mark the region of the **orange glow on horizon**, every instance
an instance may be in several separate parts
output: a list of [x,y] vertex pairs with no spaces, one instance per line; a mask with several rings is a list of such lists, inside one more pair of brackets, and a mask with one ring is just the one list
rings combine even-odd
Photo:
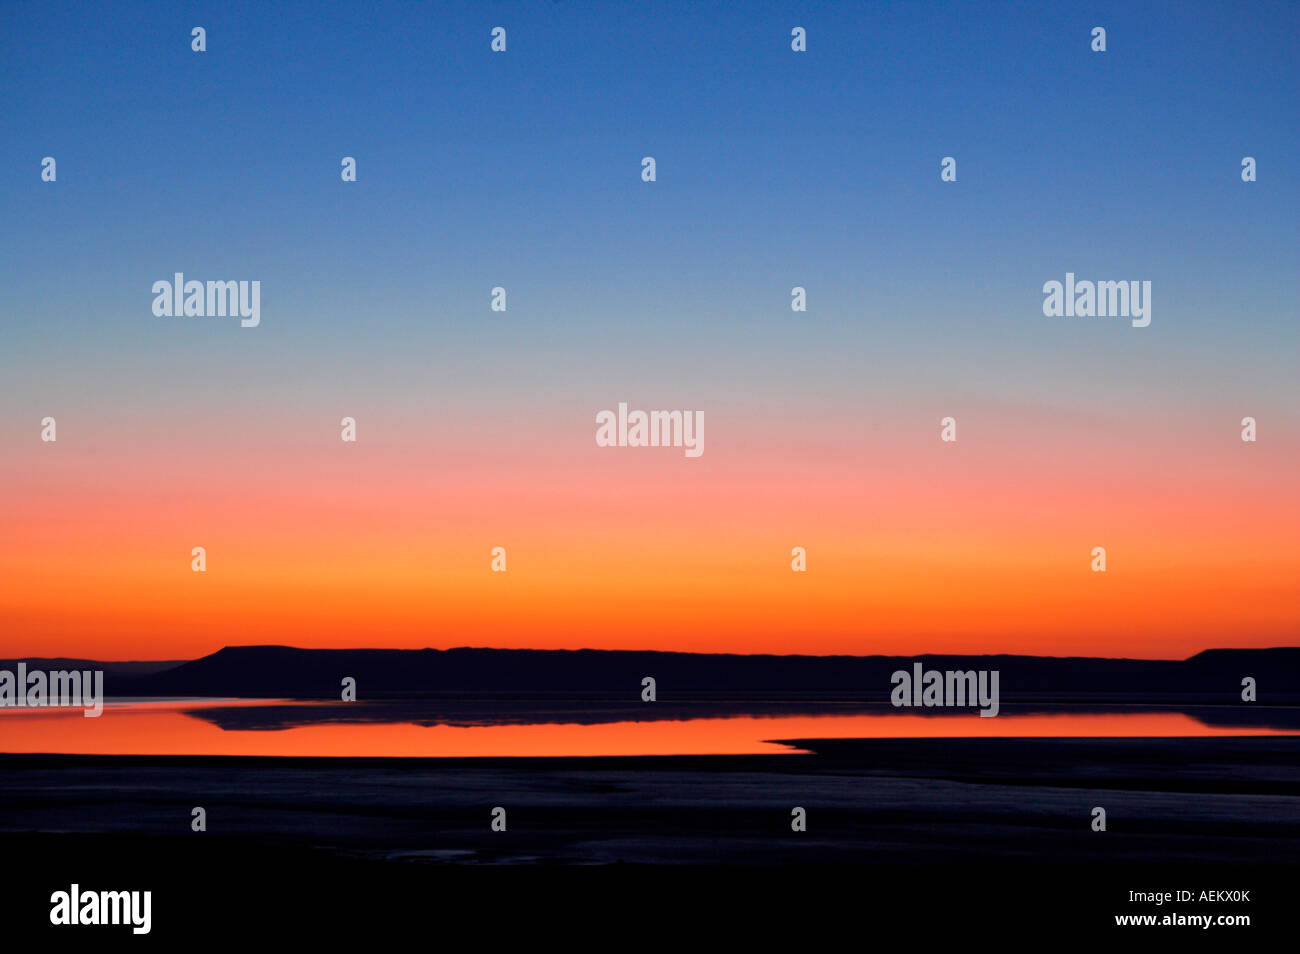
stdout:
[[[367,449],[276,448],[257,440],[223,457],[210,449],[139,457],[125,449],[27,448],[3,482],[0,558],[0,656],[65,655],[109,660],[194,658],[233,644],[405,648],[472,646],[823,654],[1005,653],[1183,658],[1207,648],[1300,645],[1300,504],[1284,475],[1298,470],[1289,445],[1204,452],[1166,448],[1163,454],[1124,434],[1123,457],[1047,436],[1031,447],[1006,440],[944,447],[937,440],[868,438],[840,456],[782,458],[782,447],[715,446],[701,459],[598,452],[593,446],[476,450],[443,462],[393,444]],[[1107,573],[1090,572],[1091,547],[1107,547]],[[191,547],[207,548],[208,572],[190,572]],[[490,550],[507,548],[508,573],[490,572]],[[808,572],[790,571],[791,547],[807,548]]]

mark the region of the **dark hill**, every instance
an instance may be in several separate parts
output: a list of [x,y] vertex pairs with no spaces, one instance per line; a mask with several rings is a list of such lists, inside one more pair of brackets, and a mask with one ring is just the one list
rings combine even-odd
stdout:
[[129,675],[108,671],[109,695],[339,698],[341,679],[352,676],[362,697],[458,694],[493,694],[515,697],[620,697],[639,692],[642,677],[654,676],[660,699],[709,696],[783,698],[832,695],[854,700],[888,698],[891,674],[920,660],[928,670],[999,670],[1002,698],[1089,702],[1239,701],[1242,676],[1253,676],[1258,682],[1261,701],[1279,702],[1300,692],[1300,648],[1211,650],[1185,660],[1142,660],[1072,657],[924,655],[916,657],[693,654],[649,651],[456,649],[442,650],[301,649],[278,646],[227,647],[214,654],[152,674]]

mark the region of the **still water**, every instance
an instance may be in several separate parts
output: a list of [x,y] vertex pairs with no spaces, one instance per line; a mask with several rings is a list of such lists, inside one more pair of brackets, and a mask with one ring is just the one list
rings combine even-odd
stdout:
[[1290,710],[1257,710],[1244,722],[1239,707],[1213,707],[1184,711],[1130,709],[1125,711],[1005,711],[995,718],[981,718],[974,711],[928,715],[898,712],[888,707],[857,707],[858,711],[749,711],[719,715],[717,705],[693,714],[647,717],[645,708],[600,711],[496,712],[489,717],[448,715],[446,705],[427,707],[420,703],[362,703],[195,699],[111,701],[99,718],[85,718],[79,709],[0,709],[0,753],[154,755],[434,757],[597,756],[798,753],[803,749],[780,741],[835,738],[1090,737],[1171,737],[1300,734]]

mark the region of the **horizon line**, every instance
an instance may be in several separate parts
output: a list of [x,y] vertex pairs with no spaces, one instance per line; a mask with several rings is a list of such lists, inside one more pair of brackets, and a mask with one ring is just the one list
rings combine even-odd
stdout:
[[905,654],[877,653],[861,654],[839,653],[754,653],[698,652],[652,649],[546,648],[479,646],[463,645],[440,649],[432,647],[316,647],[271,643],[229,644],[211,652],[190,658],[174,659],[113,659],[58,655],[17,655],[4,658],[4,662],[21,662],[29,660],[73,660],[124,665],[173,663],[180,665],[210,658],[228,650],[278,649],[300,652],[447,652],[462,651],[633,654],[751,658],[850,659],[914,659],[926,657],[977,658],[1009,657],[1013,658],[1065,660],[1076,659],[1143,662],[1186,662],[1208,652],[1262,652],[1290,649],[1300,650],[1300,645],[1276,645],[1252,647],[1208,647],[1183,658],[1116,656],[1058,655],[1002,652],[968,653],[928,652]]

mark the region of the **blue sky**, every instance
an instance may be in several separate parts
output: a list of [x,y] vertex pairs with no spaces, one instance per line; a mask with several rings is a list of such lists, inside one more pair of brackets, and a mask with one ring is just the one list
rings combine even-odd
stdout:
[[[122,4],[87,12],[81,4],[5,4],[1,205],[7,211],[0,293],[10,402],[27,393],[27,367],[110,390],[237,362],[254,389],[309,389],[314,368],[333,368],[356,389],[418,384],[425,367],[453,394],[499,369],[499,386],[605,389],[621,380],[755,400],[754,380],[769,380],[789,398],[876,399],[869,385],[1016,397],[1008,379],[1023,381],[1025,400],[1094,401],[1089,382],[1108,382],[1102,401],[1193,402],[1188,380],[1293,405],[1300,195],[1295,176],[1299,8],[1293,4],[844,3],[840,4],[527,3],[507,4],[292,4]],[[178,269],[194,277],[260,278],[265,319],[256,332],[160,325],[148,310],[150,284]],[[1041,284],[1072,269],[1082,277],[1152,279],[1155,321],[1141,333],[1106,321],[1059,323],[1041,317]],[[488,289],[500,283],[510,290],[510,323],[490,323]],[[795,320],[788,305],[791,285],[807,286],[811,311]],[[939,182],[939,158],[958,158],[958,182]],[[358,158],[359,182],[339,181],[341,156]],[[1258,158],[1259,182],[1240,182],[1241,156]],[[489,52],[489,30],[507,27],[508,53]],[[40,158],[58,159],[58,183],[39,182]],[[657,157],[658,182],[639,181],[641,156]],[[808,29],[808,53],[790,52],[790,28]],[[1106,54],[1088,49],[1093,25],[1109,30]],[[191,26],[208,29],[207,53],[190,51]]]
[[[0,211],[0,528],[0,628],[54,652],[172,658],[241,640],[351,644],[387,606],[391,644],[422,645],[451,626],[461,642],[601,645],[830,651],[962,647],[1183,655],[1206,646],[1294,641],[1300,386],[1297,3],[532,3],[0,5]],[[708,450],[699,460],[601,450],[593,441],[595,413],[618,405],[702,411]],[[154,316],[152,284],[179,271],[192,279],[261,281],[261,325]],[[1151,320],[1044,317],[1042,286],[1070,272],[1082,279],[1151,282]],[[518,602],[499,602],[481,555],[505,537],[522,559]],[[792,586],[786,555],[806,540],[826,574]],[[1113,549],[1115,586],[1101,593],[1084,557],[1102,540]],[[212,545],[214,586],[196,589],[187,556],[198,540]],[[44,416],[58,417],[58,443],[36,439]],[[938,439],[946,415],[960,421],[957,445]],[[339,440],[343,415],[357,419],[359,442]],[[57,158],[58,182],[40,181],[41,157]],[[357,158],[358,182],[340,181],[341,157]],[[508,29],[508,52],[490,52],[494,26]],[[794,285],[807,288],[808,312],[790,311]],[[1259,420],[1259,442],[1240,439],[1245,415]],[[1241,181],[1242,156],[1258,160],[1258,182]],[[792,27],[807,29],[807,53],[790,51]],[[957,182],[940,181],[942,157],[957,158]],[[1108,52],[1089,49],[1093,26],[1107,29]],[[496,285],[508,290],[507,313],[488,308]],[[190,50],[193,26],[207,29],[207,52]],[[657,182],[640,179],[645,155],[657,159]]]

